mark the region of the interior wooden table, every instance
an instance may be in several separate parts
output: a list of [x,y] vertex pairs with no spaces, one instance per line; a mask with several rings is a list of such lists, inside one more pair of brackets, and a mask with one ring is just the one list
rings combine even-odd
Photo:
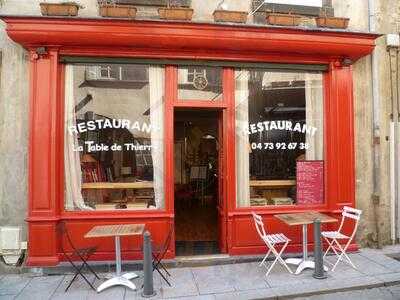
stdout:
[[138,181],[136,182],[95,182],[83,183],[82,185],[82,189],[152,189],[153,187],[153,182],[151,181]]
[[[337,222],[337,219],[321,213],[311,211],[307,212],[284,214],[279,214],[274,216],[288,225],[293,226],[302,225],[303,243],[303,258],[289,258],[284,261],[289,264],[293,264],[298,266],[295,274],[299,274],[305,269],[309,268],[314,269],[315,265],[314,261],[309,260],[308,257],[307,243],[308,241],[307,235],[308,235],[307,229],[307,225],[313,224],[314,220],[319,219],[321,223],[328,223]],[[323,268],[327,271],[327,266]]]
[[106,225],[96,226],[91,229],[85,236],[85,238],[111,237],[114,236],[115,238],[115,245],[116,267],[116,275],[110,279],[109,279],[104,282],[97,288],[97,292],[100,292],[112,286],[118,285],[122,285],[132,289],[132,290],[136,290],[136,285],[129,280],[139,277],[136,273],[132,272],[123,274],[121,274],[121,255],[120,238],[121,236],[138,235],[142,235],[144,230],[145,224],[119,224],[117,225]]

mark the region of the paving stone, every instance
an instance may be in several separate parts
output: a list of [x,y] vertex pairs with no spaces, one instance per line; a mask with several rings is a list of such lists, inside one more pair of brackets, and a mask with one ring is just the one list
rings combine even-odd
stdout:
[[222,268],[218,265],[219,266],[202,267],[192,268],[193,275],[200,294],[209,294],[218,293],[231,292],[235,291],[232,277],[221,277],[222,272]]
[[11,300],[15,299],[15,295],[2,295],[1,297],[0,295],[0,300]]
[[90,290],[87,294],[87,300],[92,300],[96,299],[97,300],[102,300],[100,299],[108,300],[112,299],[113,300],[123,300],[125,296],[125,287],[119,286],[114,286],[102,291],[101,293],[97,293],[96,291]]
[[64,278],[64,276],[45,276],[41,277],[36,277],[31,280],[25,287],[22,291],[15,299],[20,300],[24,300],[28,299],[32,300],[36,299],[40,300],[49,299],[54,293]]
[[[313,284],[295,283],[297,284],[287,285],[283,285],[272,288],[273,292],[279,297],[292,297],[292,296],[305,294],[305,295],[313,293],[322,292],[327,292],[331,289],[326,282],[317,282]],[[289,281],[291,280],[286,279]]]
[[[359,291],[360,295],[360,299],[370,300],[374,300],[378,299],[383,300],[394,300],[393,296],[389,290],[384,288],[379,288],[377,289],[368,289]],[[350,296],[350,293],[346,293],[349,295],[346,296]]]
[[387,274],[383,274],[375,275],[376,278],[384,282],[386,286],[387,285],[399,285],[400,283],[400,273],[391,273]]
[[88,292],[80,291],[69,291],[66,293],[56,293],[49,299],[54,300],[68,300],[72,299],[77,300],[86,300],[88,296]]
[[[303,299],[342,299],[337,297],[342,294],[345,299],[354,299],[345,295],[350,292],[354,292],[350,295],[356,299],[400,299],[400,286],[382,286],[386,283],[392,285],[400,283],[400,270],[396,274],[393,268],[387,266],[389,261],[384,257],[383,263],[376,262],[380,253],[368,250],[362,254],[351,254],[351,258],[360,270],[355,270],[346,264],[340,263],[335,272],[327,272],[328,280],[319,280],[312,278],[313,270],[306,270],[298,275],[289,274],[285,268],[279,264],[273,269],[268,277],[264,276],[267,268],[258,266],[257,262],[189,268],[173,268],[169,269],[172,275],[170,279],[172,287],[168,286],[162,279],[157,272],[153,272],[154,288],[157,294],[153,299],[205,299],[274,299],[278,297],[292,297],[296,295],[306,295]],[[143,275],[142,271],[137,271],[139,278],[133,280],[137,287],[138,291],[132,291],[124,287],[114,287],[106,290],[99,294],[91,290],[84,280],[79,276],[67,293],[63,292],[72,278],[72,275],[62,276],[32,277],[17,275],[7,275],[0,278],[0,300],[11,299],[50,299],[62,300],[73,299],[110,299],[114,300],[125,299],[146,299],[141,296],[141,288],[143,281]],[[309,295],[320,292],[332,293],[315,298]],[[359,291],[350,291],[351,289],[374,290],[369,292]],[[95,281],[95,287],[99,285],[102,281]],[[93,275],[88,276],[91,281],[95,279]],[[334,261],[335,257],[331,256],[327,259]],[[104,278],[106,274],[98,274]]]
[[[124,299],[150,299],[142,297],[143,274],[143,272],[141,271],[135,271],[135,273],[139,275],[139,278],[133,280],[132,282],[136,285],[137,289],[138,290],[134,291],[128,288],[125,288],[125,292]],[[155,297],[150,298],[155,300],[158,299],[162,299],[163,294],[162,291],[163,290],[161,280],[162,279],[160,275],[156,272],[154,272],[153,275],[153,284],[154,290],[156,293]]]
[[[177,298],[167,298],[170,300],[216,300],[215,295],[200,295],[198,296],[181,297]],[[236,299],[234,298],[229,298],[232,299]]]
[[161,281],[162,285],[162,294],[163,298],[170,298],[190,296],[195,296],[199,295],[199,291],[194,280],[193,274],[190,268],[175,268],[173,269],[169,269],[171,276],[167,278],[171,284],[171,288],[164,280]]
[[[88,291],[91,289],[90,287],[84,279],[80,276],[78,276],[74,281],[68,290],[67,293],[73,290],[76,291]],[[73,275],[66,275],[63,279],[59,286],[57,288],[55,292],[56,293],[63,293],[69,284],[73,277]],[[94,287],[96,287],[103,281],[96,280],[94,275],[84,274],[88,280],[92,283]]]
[[33,278],[27,277],[29,276],[13,275],[8,275],[4,277],[3,277],[0,282],[0,296],[12,295],[16,295],[19,294],[32,279]]
[[[275,266],[266,279],[267,282],[270,287],[275,287],[289,285],[301,284],[306,280],[310,280],[308,279],[312,278],[313,271],[309,269],[304,270],[304,271],[297,275],[288,273],[287,269],[284,267],[280,265],[276,266],[276,268]],[[289,265],[289,266],[294,273],[295,270],[295,266],[291,265]]]
[[329,270],[325,273],[329,276],[333,278],[346,278],[361,277],[366,275],[359,271],[361,270],[357,270],[347,264],[343,263],[339,263],[336,268],[334,272],[331,271],[332,265],[326,263],[327,261],[332,263],[333,262],[334,263],[335,261],[333,257],[328,257],[330,258],[325,259],[325,264],[328,268]]
[[342,289],[344,290],[353,288],[357,289],[364,288],[373,288],[381,286],[383,286],[384,282],[374,277],[366,276],[362,276],[362,277],[335,279],[330,280],[326,283],[328,287],[329,288],[333,291],[337,291]]
[[[393,271],[359,254],[352,254],[350,257],[351,260],[356,267],[359,272],[366,275],[370,275],[383,274],[393,272]],[[346,263],[342,262],[338,263],[340,264],[344,264],[348,266]]]
[[293,299],[300,300],[335,300],[339,299],[356,300],[391,300],[400,299],[394,297],[389,290],[382,288],[374,288],[376,289],[354,290],[356,291],[341,292],[329,294],[321,295],[317,295],[305,297],[297,297]]
[[222,265],[221,268],[223,273],[221,275],[230,277],[232,279],[232,283],[234,287],[237,291],[241,291],[257,289],[264,289],[269,288],[265,275],[266,271],[264,267],[260,267],[258,263],[245,263],[240,264],[236,264]]
[[380,253],[391,254],[399,254],[400,252],[400,244],[397,244],[393,245],[389,245],[382,248],[384,249],[370,249],[368,250],[373,250]]
[[393,295],[394,299],[400,299],[400,285],[396,285],[398,286],[391,286],[387,287],[387,290]]
[[381,252],[371,249],[363,249],[360,251],[360,255],[370,260],[371,260],[380,265],[395,272],[399,272],[400,268],[400,261],[398,261],[394,259],[389,257]]
[[266,289],[249,290],[234,292],[233,293],[215,294],[215,296],[216,300],[231,300],[233,299],[238,300],[259,299],[275,299],[277,298],[277,294],[270,288]]
[[[56,290],[51,299],[55,299],[59,300],[64,299],[87,299],[88,293],[91,289],[81,276],[78,276],[72,284],[66,293],[65,290],[72,279],[74,275],[66,275]],[[100,281],[96,282],[94,275],[87,275],[85,274],[90,282],[91,282],[96,288]]]

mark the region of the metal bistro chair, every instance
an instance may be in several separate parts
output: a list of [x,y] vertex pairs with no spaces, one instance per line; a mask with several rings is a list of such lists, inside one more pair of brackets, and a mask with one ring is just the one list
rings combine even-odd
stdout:
[[[88,265],[87,261],[92,254],[96,252],[97,247],[80,248],[76,248],[72,242],[67,228],[65,222],[61,221],[56,228],[57,232],[61,238],[61,249],[64,255],[75,270],[75,273],[72,279],[66,288],[65,291],[66,293],[79,274],[83,278],[92,289],[96,291],[96,290],[92,284],[82,272],[83,268],[86,266],[89,271],[98,279],[100,279],[94,270]],[[64,237],[72,251],[67,251],[64,246]],[[76,259],[81,262],[80,266],[77,264]]]
[[[269,250],[260,264],[260,266],[264,265],[270,253],[272,252],[275,257],[275,259],[267,270],[266,276],[268,276],[270,272],[275,265],[277,261],[287,269],[290,274],[293,273],[281,256],[288,244],[291,240],[286,237],[283,233],[271,234],[266,234],[263,222],[262,217],[254,212],[252,212],[253,217],[256,228],[259,235]],[[275,246],[280,244],[284,244],[279,252],[275,247]]]
[[[333,272],[340,261],[344,258],[348,261],[342,261],[349,264],[355,269],[357,269],[350,259],[346,252],[347,249],[354,237],[357,229],[362,211],[357,209],[346,206],[343,206],[342,217],[340,225],[337,231],[326,231],[320,232],[329,245],[323,257],[325,257],[331,248],[338,259],[334,265],[329,262],[326,262],[334,266],[330,269]],[[347,219],[352,219],[354,223],[353,230],[350,236],[346,235],[342,232],[343,227]],[[343,245],[339,243],[339,240],[347,240],[347,242]]]
[[[173,226],[170,226],[168,233],[168,234],[162,245],[159,246],[152,243],[152,260],[153,272],[157,271],[166,283],[170,286],[172,286],[168,279],[167,280],[167,276],[171,276],[171,275],[165,266],[162,262],[168,250],[169,246],[171,242],[173,230]],[[167,275],[165,275],[161,272],[160,268],[164,270]],[[143,247],[141,249],[143,252]],[[142,289],[143,287],[145,285],[142,285]]]
[[168,280],[165,275],[161,272],[160,268],[164,270],[168,276],[172,276],[171,275],[162,262],[168,250],[169,246],[171,242],[173,230],[173,226],[170,226],[167,237],[164,242],[160,247],[154,246],[154,249],[152,249],[153,263],[153,272],[156,270],[169,286],[171,286],[170,282]]

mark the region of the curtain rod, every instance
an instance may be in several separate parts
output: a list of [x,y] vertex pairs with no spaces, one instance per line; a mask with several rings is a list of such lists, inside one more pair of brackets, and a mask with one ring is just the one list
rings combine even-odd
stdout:
[[108,57],[90,57],[68,56],[60,56],[60,63],[81,65],[92,64],[142,64],[165,65],[188,66],[211,67],[229,67],[242,68],[261,69],[284,70],[302,71],[323,72],[328,70],[328,64],[298,64],[276,63],[243,62],[218,61],[208,60],[197,60],[151,59],[116,58]]

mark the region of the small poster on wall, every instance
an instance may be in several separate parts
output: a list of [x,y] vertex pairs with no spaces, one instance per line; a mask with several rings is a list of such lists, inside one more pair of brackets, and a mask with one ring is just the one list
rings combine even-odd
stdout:
[[314,204],[323,204],[324,200],[324,162],[321,160],[316,160],[314,161],[297,161],[296,165],[297,183],[297,204],[301,205]]

